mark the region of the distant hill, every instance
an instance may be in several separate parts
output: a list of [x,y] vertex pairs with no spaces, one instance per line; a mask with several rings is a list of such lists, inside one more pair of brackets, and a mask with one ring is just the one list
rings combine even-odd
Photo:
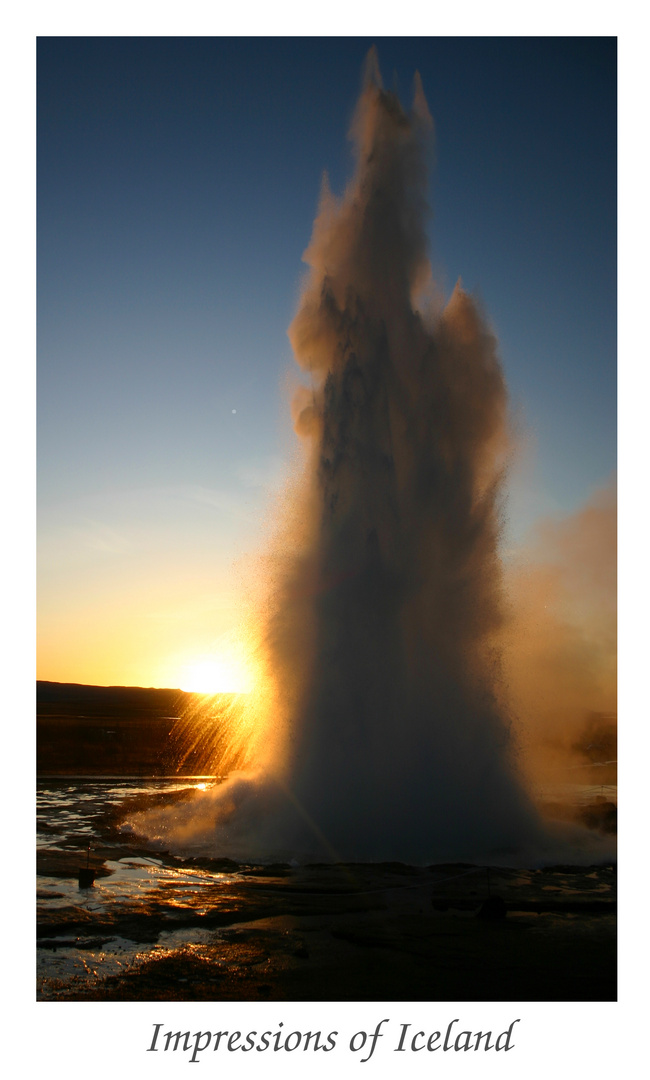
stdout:
[[39,775],[173,775],[180,771],[187,774],[208,772],[205,754],[198,751],[184,758],[179,766],[178,734],[182,719],[189,714],[202,719],[207,716],[212,727],[218,727],[220,715],[232,704],[233,695],[220,695],[205,705],[196,695],[174,689],[87,685],[37,681],[37,771]]
[[87,712],[92,716],[121,714],[125,712],[149,715],[177,715],[188,703],[192,695],[177,689],[167,689],[113,686],[104,686],[38,681],[36,697],[38,715],[54,715],[58,713],[79,716]]

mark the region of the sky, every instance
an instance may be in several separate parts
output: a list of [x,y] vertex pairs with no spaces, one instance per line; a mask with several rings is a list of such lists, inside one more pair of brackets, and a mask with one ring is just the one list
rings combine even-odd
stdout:
[[407,99],[418,69],[436,128],[430,183],[430,254],[440,290],[448,297],[457,279],[480,297],[499,340],[520,449],[511,474],[504,547],[517,547],[540,518],[571,516],[612,479],[616,466],[616,41],[611,38],[207,38],[40,38],[37,51],[38,339],[38,678],[62,681],[190,687],[197,663],[219,654],[233,677],[238,664],[233,637],[240,617],[242,564],[263,542],[270,502],[294,449],[286,386],[297,377],[286,330],[295,312],[323,173],[340,193],[353,169],[348,132],[367,51],[375,43],[385,83]]

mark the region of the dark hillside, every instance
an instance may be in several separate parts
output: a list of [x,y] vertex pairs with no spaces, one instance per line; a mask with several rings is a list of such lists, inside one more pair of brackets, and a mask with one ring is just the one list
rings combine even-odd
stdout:
[[[173,775],[179,771],[185,773],[204,772],[207,764],[196,755],[187,757],[179,770],[173,735],[181,717],[197,710],[197,696],[179,690],[131,687],[107,687],[47,682],[37,682],[37,774],[45,775]],[[219,707],[225,708],[231,701],[231,695],[221,695],[219,699],[210,699],[206,706],[218,721]]]

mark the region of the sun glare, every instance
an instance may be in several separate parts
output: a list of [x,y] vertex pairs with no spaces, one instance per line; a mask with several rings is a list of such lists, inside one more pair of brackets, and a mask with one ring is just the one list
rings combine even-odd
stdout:
[[249,693],[252,687],[252,680],[250,671],[243,655],[233,649],[203,657],[187,665],[181,686],[183,691],[205,694],[230,693]]

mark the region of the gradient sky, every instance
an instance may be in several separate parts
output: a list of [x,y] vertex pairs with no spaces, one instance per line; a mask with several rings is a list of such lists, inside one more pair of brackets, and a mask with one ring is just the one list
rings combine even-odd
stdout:
[[571,514],[612,477],[616,464],[616,46],[615,39],[508,38],[264,39],[218,38],[41,38],[38,45],[38,330],[39,678],[84,682],[179,686],[198,657],[223,648],[239,617],[238,560],[262,542],[268,499],[294,446],[285,387],[293,362],[286,332],[295,310],[323,170],[339,193],[352,171],[347,134],[368,47],[376,43],[385,83],[409,99],[414,71],[419,69],[436,128],[435,162],[431,177],[431,258],[446,296],[458,278],[481,298],[496,331],[523,447],[513,474],[505,543],[515,545],[540,516]]

